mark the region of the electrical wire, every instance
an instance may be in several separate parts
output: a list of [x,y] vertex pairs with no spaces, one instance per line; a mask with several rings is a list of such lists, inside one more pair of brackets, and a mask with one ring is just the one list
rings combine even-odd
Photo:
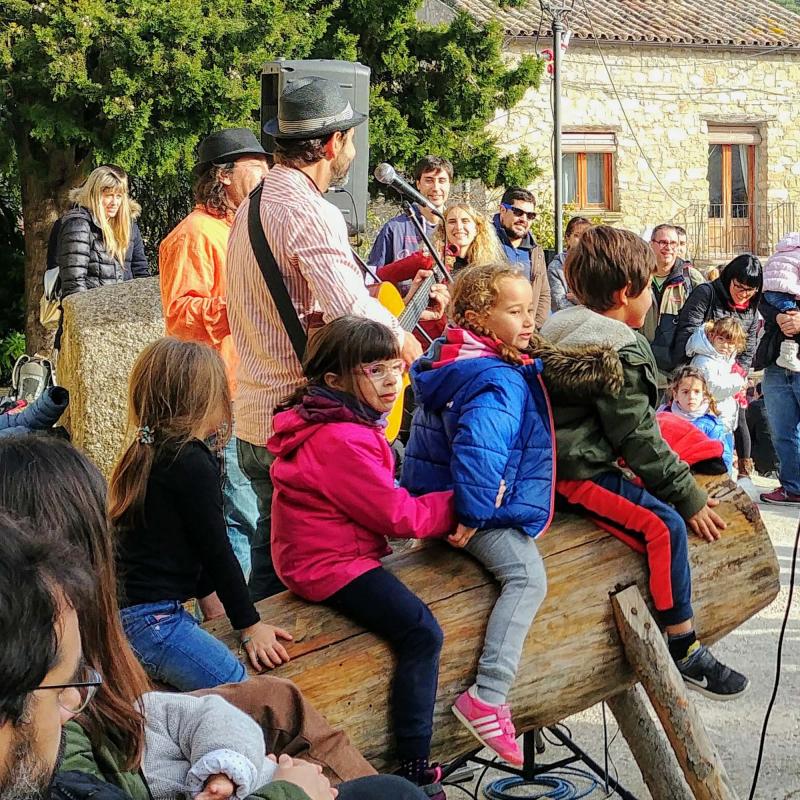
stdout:
[[615,95],[621,111],[631,135],[648,167],[656,181],[667,197],[683,211],[687,210],[690,206],[682,203],[676,199],[664,185],[656,172],[645,151],[638,139],[622,102],[609,68],[599,41],[596,35],[592,18],[587,7],[586,0],[581,0],[584,11],[590,26],[590,30],[613,91]]
[[800,519],[799,517],[797,532],[795,539],[793,551],[788,595],[786,607],[778,639],[775,676],[772,694],[765,715],[761,732],[757,759],[748,800],[753,800],[758,783],[765,744],[767,731],[772,710],[777,697],[781,674],[783,645],[794,593],[795,577],[797,567],[798,551],[800,547]]

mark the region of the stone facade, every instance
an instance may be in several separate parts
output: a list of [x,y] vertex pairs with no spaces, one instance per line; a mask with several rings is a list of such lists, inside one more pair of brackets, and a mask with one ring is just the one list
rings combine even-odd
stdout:
[[[800,52],[767,54],[746,50],[737,52],[670,46],[601,45],[612,83],[595,45],[574,40],[562,62],[562,126],[565,131],[602,131],[615,133],[613,212],[602,215],[609,221],[640,233],[648,226],[667,220],[698,226],[697,233],[702,236],[708,213],[698,207],[709,202],[708,165],[708,124],[757,126],[761,140],[756,149],[754,202],[763,206],[765,217],[756,223],[756,249],[763,253],[794,223],[793,208],[800,199],[800,116],[793,106],[800,82]],[[551,79],[544,74],[539,90],[529,90],[521,103],[510,112],[499,113],[493,125],[504,148],[512,150],[525,144],[537,157],[544,173],[531,188],[538,192],[552,193],[551,151],[552,115],[550,103]],[[510,60],[533,51],[530,38],[512,40],[508,48]],[[539,49],[549,45],[541,38]]]

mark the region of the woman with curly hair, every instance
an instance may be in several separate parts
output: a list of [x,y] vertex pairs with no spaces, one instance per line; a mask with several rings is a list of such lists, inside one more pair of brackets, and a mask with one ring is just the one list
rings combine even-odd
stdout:
[[468,204],[454,202],[444,211],[444,225],[437,228],[437,240],[441,243],[445,264],[453,274],[457,274],[462,268],[475,264],[504,263],[505,259],[490,221]]

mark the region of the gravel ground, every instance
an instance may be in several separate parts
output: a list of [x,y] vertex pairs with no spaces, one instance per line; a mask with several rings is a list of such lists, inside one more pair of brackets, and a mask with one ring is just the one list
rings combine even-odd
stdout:
[[[714,651],[720,659],[747,674],[751,682],[750,691],[738,701],[727,703],[714,702],[695,693],[691,694],[741,800],[748,798],[758,750],[759,739],[764,716],[773,689],[778,636],[787,604],[792,554],[800,512],[796,509],[759,504],[781,566],[781,592],[774,602],[715,646]],[[800,586],[797,585],[784,641],[780,689],[771,716],[756,796],[758,800],[800,800],[800,633]],[[611,713],[607,711],[609,754],[621,785],[640,800],[652,800],[621,733],[615,736],[617,725]],[[602,706],[598,705],[564,721],[571,731],[573,740],[600,764],[604,763],[604,750]],[[542,759],[546,761],[563,757],[565,749],[548,744]],[[755,490],[773,489],[778,482],[756,477]],[[448,800],[468,797],[463,791],[450,786],[447,791]],[[519,791],[515,796],[540,797],[543,789]],[[593,798],[605,797],[605,789],[601,788],[587,796]],[[490,770],[487,781],[502,775]],[[474,791],[474,782],[464,787]]]

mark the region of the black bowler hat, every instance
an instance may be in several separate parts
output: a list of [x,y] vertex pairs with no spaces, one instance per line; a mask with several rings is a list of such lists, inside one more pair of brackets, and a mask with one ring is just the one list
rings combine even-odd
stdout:
[[263,130],[277,139],[313,139],[322,137],[337,131],[345,131],[358,125],[366,120],[367,116],[353,110],[349,102],[337,84],[321,77],[311,76],[288,83],[280,96],[278,104],[278,116],[265,124]]
[[212,163],[221,164],[228,162],[245,155],[251,155],[266,156],[267,154],[252,131],[247,128],[231,128],[214,132],[201,141],[198,146],[196,170]]

